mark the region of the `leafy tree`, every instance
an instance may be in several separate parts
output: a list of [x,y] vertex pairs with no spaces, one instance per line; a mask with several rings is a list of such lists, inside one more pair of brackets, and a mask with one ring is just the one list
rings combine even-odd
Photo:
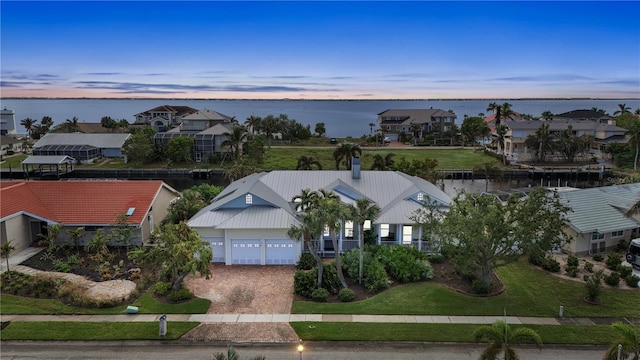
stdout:
[[67,131],[65,132],[74,133],[79,131],[78,118],[74,116],[72,119],[66,119],[65,123]]
[[246,142],[246,156],[251,159],[257,164],[262,164],[264,161],[265,150],[263,138],[255,137],[254,138]]
[[635,121],[631,122],[626,133],[630,138],[630,142],[635,148],[635,154],[633,164],[635,170],[637,170],[638,161],[638,157],[640,152],[640,119],[636,119]]
[[104,116],[106,117],[102,117],[101,122],[101,126],[113,132],[116,128],[117,128],[118,124],[115,120],[108,116]]
[[183,280],[187,275],[199,273],[209,279],[211,275],[210,264],[212,257],[212,251],[209,243],[202,240],[196,231],[191,228],[184,222],[176,224],[165,224],[151,234],[150,241],[153,246],[132,250],[131,255],[135,261],[157,267],[160,271],[160,275],[172,283],[172,290],[177,292],[181,289]]
[[284,140],[296,141],[297,140],[308,140],[311,136],[311,129],[309,124],[305,126],[299,123],[295,120],[286,118],[286,115],[281,115],[282,127],[281,133]]
[[167,149],[167,156],[169,160],[176,162],[187,162],[192,161],[192,157],[194,144],[194,139],[189,137],[183,136],[179,136],[181,137],[174,138],[169,141]]
[[123,118],[124,119],[120,119],[117,124],[117,128],[120,128],[122,132],[127,132],[129,128],[129,124],[128,120]]
[[324,136],[326,132],[325,124],[324,122],[320,122],[315,124],[315,128],[314,130],[316,134],[320,137],[324,137]]
[[441,249],[439,238],[439,234],[441,233],[440,228],[444,214],[443,209],[444,205],[432,199],[428,196],[421,202],[422,207],[412,212],[409,218],[413,222],[422,228],[423,239],[426,235],[428,238],[428,245],[432,252],[438,254]]
[[466,117],[463,121],[461,127],[461,131],[465,138],[473,142],[474,146],[476,145],[477,138],[482,137],[487,137],[490,133],[490,129],[489,127],[482,117],[471,116],[473,117]]
[[298,158],[297,167],[296,165],[296,170],[312,170],[314,165],[316,166],[318,170],[322,170],[322,166],[320,162],[311,156],[307,156],[309,157],[303,155]]
[[488,342],[488,347],[481,353],[480,360],[493,360],[498,359],[498,354],[503,353],[505,360],[517,360],[518,358],[513,345],[520,343],[536,343],[539,348],[542,344],[541,336],[531,329],[522,327],[512,330],[508,324],[502,320],[497,320],[490,326],[483,326],[476,329],[473,334],[475,342],[485,341]]
[[485,178],[485,191],[488,191],[488,187],[490,179],[495,179],[501,181],[503,177],[503,169],[498,165],[491,163],[486,162],[482,164],[474,167],[472,171],[477,172],[484,174]]
[[617,321],[611,324],[611,328],[616,331],[617,338],[613,341],[604,356],[604,360],[615,360],[619,358],[617,356],[618,352],[618,346],[622,345],[620,352],[621,356],[620,359],[640,360],[640,328],[636,326],[633,326]]
[[226,132],[222,134],[226,139],[220,144],[226,148],[230,149],[233,155],[234,160],[237,162],[241,155],[242,151],[242,146],[246,140],[248,133],[246,129],[242,126],[235,126],[231,132]]
[[443,178],[436,169],[438,165],[437,159],[425,158],[421,159],[423,160],[415,159],[408,161],[405,157],[401,157],[399,161],[392,166],[392,169],[403,172],[409,175],[419,177],[435,184]]
[[617,110],[614,112],[614,116],[616,115],[620,115],[628,113],[630,114],[631,112],[631,108],[626,106],[626,104],[618,104],[619,110]]
[[224,188],[220,186],[211,185],[211,184],[204,183],[202,184],[193,186],[189,189],[197,192],[201,195],[203,200],[205,204],[209,204]]
[[562,154],[566,161],[571,162],[575,162],[575,157],[579,154],[588,152],[593,142],[593,137],[586,134],[579,137],[573,134],[573,130],[570,124],[567,129],[561,132],[557,135],[554,147]]
[[256,164],[249,160],[242,158],[242,159],[224,170],[225,176],[228,180],[233,181],[260,171]]
[[203,196],[199,191],[188,189],[182,192],[181,196],[170,204],[167,215],[163,221],[163,223],[168,223],[177,224],[181,222],[189,220],[192,217],[207,204],[204,200]]
[[15,249],[15,248],[12,244],[12,240],[10,240],[3,243],[0,247],[0,253],[1,257],[6,258],[7,272],[10,272],[9,259],[9,258],[11,254]]
[[348,205],[346,211],[347,217],[351,219],[358,226],[359,246],[359,275],[358,280],[361,285],[362,283],[363,276],[364,242],[364,223],[369,220],[372,224],[377,218],[381,211],[377,204],[371,202],[365,198],[362,198],[357,201],[356,205]]
[[458,250],[454,256],[456,263],[459,267],[472,270],[488,286],[491,272],[498,267],[510,264],[529,252],[539,249],[545,252],[563,244],[569,238],[564,231],[564,214],[570,209],[560,203],[557,193],[548,194],[544,188],[536,188],[524,199],[519,196],[511,195],[504,205],[499,198],[490,194],[469,194],[462,192],[455,197],[443,221],[442,236],[448,245]]
[[147,125],[135,131],[125,142],[123,146],[123,152],[127,157],[128,160],[138,164],[143,164],[153,162],[156,156],[156,147],[154,143],[154,137],[156,130],[152,127]]
[[347,170],[351,170],[352,164],[352,158],[362,155],[362,149],[357,144],[345,143],[335,149],[333,153],[333,157],[336,163],[336,170],[339,170],[340,163],[344,164]]

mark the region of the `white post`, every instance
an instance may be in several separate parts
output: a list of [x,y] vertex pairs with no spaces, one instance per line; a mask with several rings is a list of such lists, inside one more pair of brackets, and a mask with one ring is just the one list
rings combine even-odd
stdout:
[[617,360],[621,360],[621,354],[622,348],[622,344],[618,344],[617,351]]
[[559,317],[562,318],[563,318],[563,306],[560,306],[559,311]]

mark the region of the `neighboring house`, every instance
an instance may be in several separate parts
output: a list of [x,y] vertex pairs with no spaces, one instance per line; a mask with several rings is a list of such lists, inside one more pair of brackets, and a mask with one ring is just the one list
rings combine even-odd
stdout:
[[455,121],[456,117],[454,113],[448,111],[437,109],[388,109],[378,114],[378,123],[384,135],[393,141],[398,140],[401,133],[414,136],[420,139],[424,139],[427,134],[441,134],[450,131]]
[[98,229],[103,229],[107,235],[119,215],[127,214],[127,224],[133,228],[132,244],[141,244],[147,241],[151,232],[167,214],[170,203],[179,196],[178,192],[161,181],[74,181],[0,181],[0,237],[3,243],[10,239],[17,250],[25,248],[38,241],[38,234],[47,232],[47,225],[59,224],[62,228],[57,243],[70,242],[68,232],[83,227],[82,246],[95,235]]
[[553,115],[552,121],[572,121],[579,120],[590,121],[607,124],[615,125],[615,121],[613,117],[607,115],[603,112],[591,110],[573,110],[565,113]]
[[615,250],[619,241],[623,240],[628,241],[639,236],[640,220],[640,215],[629,216],[625,215],[632,205],[640,199],[640,183],[618,185],[594,188],[563,191],[559,193],[560,201],[573,210],[566,214],[567,231],[574,239],[564,247],[570,254],[589,255]]
[[204,109],[183,117],[179,127],[181,131],[202,131],[218,124],[233,124],[234,118],[228,116],[208,109]]
[[17,133],[17,129],[15,119],[15,114],[14,110],[8,109],[5,106],[0,112],[0,135],[13,135]]
[[172,127],[181,123],[182,122],[182,118],[188,115],[196,113],[198,110],[188,106],[184,106],[162,105],[135,115],[135,121],[134,125],[150,125],[155,128],[159,132],[165,131]]
[[95,134],[73,133],[47,133],[33,145],[33,155],[66,155],[71,157],[82,163],[90,163],[99,157],[118,158],[123,157],[122,149],[125,141],[132,135],[128,133],[124,134],[114,133]]
[[[115,132],[113,130],[103,127],[101,123],[89,123],[81,122],[83,123],[78,123],[78,132],[85,133],[113,133]],[[122,132],[120,131],[115,131],[116,132]]]
[[625,135],[626,129],[609,124],[585,120],[546,121],[517,121],[505,122],[507,129],[504,141],[504,154],[509,158],[521,161],[531,160],[535,154],[525,146],[526,138],[530,135],[535,135],[536,131],[546,122],[549,126],[549,130],[551,134],[561,132],[571,128],[574,136],[591,135],[594,139],[594,143],[591,150],[588,155],[589,158],[594,157],[600,158],[604,157],[604,151],[607,145],[611,143],[626,143],[629,138]]
[[[190,219],[188,224],[198,232],[203,239],[211,244],[214,262],[223,262],[228,265],[239,264],[261,264],[266,265],[295,264],[303,250],[303,243],[290,239],[286,233],[292,225],[300,225],[299,216],[292,199],[304,189],[315,191],[322,189],[335,192],[344,204],[354,204],[359,199],[365,198],[377,204],[382,211],[372,225],[379,244],[416,246],[426,251],[428,244],[422,240],[421,227],[415,225],[410,219],[411,213],[422,207],[421,201],[427,197],[446,207],[451,203],[450,197],[433,184],[420,178],[393,171],[360,171],[359,164],[354,163],[352,171],[275,171],[256,173],[231,183],[207,206]],[[318,235],[322,239],[317,247],[326,256],[358,247],[357,225],[345,218],[338,234],[339,249],[334,249],[328,231]]]
[[2,135],[0,138],[0,155],[10,155],[14,153],[21,152],[22,150],[22,141],[11,136]]

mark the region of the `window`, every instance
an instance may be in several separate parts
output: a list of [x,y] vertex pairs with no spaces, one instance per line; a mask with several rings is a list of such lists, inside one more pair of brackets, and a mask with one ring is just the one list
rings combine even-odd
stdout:
[[592,233],[591,240],[591,253],[594,254],[600,253],[602,252],[606,252],[606,242],[604,239],[605,235],[604,233],[600,233],[596,231]]
[[380,227],[380,236],[384,238],[385,238],[389,236],[389,224],[381,224]]
[[421,192],[417,194],[417,200],[421,202],[424,200],[424,194]]
[[344,236],[348,238],[353,238],[353,229],[354,229],[352,221],[345,221],[344,230]]
[[403,226],[402,241],[403,244],[411,244],[412,240],[412,226]]
[[252,204],[252,196],[251,194],[247,194],[245,198],[245,203],[249,205],[250,204]]
[[85,226],[84,229],[87,232],[92,232],[99,231],[97,230],[104,228],[101,226]]
[[624,233],[624,231],[622,230],[618,230],[620,231],[615,231],[611,233],[612,238],[615,237],[622,237]]
[[604,233],[594,232],[593,231],[591,239],[592,241],[597,240],[603,240],[604,238]]
[[324,226],[323,235],[325,237],[327,237],[331,235],[330,233],[330,229],[329,229],[328,225],[326,225]]
[[363,225],[363,230],[371,230],[371,221],[369,220],[365,220],[365,221]]

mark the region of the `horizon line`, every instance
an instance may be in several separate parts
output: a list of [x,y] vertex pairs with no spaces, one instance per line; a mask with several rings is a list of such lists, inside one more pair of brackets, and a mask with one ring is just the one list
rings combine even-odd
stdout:
[[293,98],[201,98],[152,97],[4,97],[0,96],[0,100],[41,100],[45,99],[50,100],[109,100],[171,100],[175,101],[190,100],[242,101],[460,101],[471,100],[475,101],[484,100],[640,100],[640,97],[602,98],[604,97],[515,97],[517,98],[501,97],[471,98],[372,98],[368,99],[354,98],[331,99],[321,98],[309,98],[305,99]]

